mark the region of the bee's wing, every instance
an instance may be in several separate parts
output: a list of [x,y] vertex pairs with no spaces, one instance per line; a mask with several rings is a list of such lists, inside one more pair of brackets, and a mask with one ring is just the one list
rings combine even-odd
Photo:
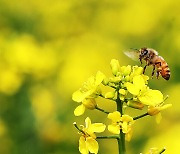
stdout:
[[124,54],[130,58],[135,61],[138,61],[139,59],[139,51],[137,50],[126,50],[128,51],[124,51]]

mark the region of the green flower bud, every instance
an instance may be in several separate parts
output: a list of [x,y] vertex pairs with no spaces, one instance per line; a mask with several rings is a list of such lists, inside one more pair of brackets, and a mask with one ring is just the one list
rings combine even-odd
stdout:
[[141,109],[139,110],[143,109],[144,105],[142,103],[134,101],[128,101],[127,104],[128,106],[136,109]]
[[125,81],[128,82],[130,81],[130,76],[128,75],[125,77]]
[[121,101],[124,101],[125,97],[125,96],[122,95],[119,97]]
[[105,94],[105,98],[106,98],[110,99],[115,97],[115,92],[114,91],[112,92],[108,92]]
[[121,95],[126,95],[126,90],[122,89],[120,89],[119,92]]
[[118,71],[119,73],[120,64],[119,66],[119,61],[115,59],[112,59],[110,63],[111,69],[112,69],[112,73],[115,77],[117,74]]
[[96,99],[90,98],[89,99],[85,99],[82,103],[85,107],[91,110],[95,109],[95,108],[97,105],[96,101],[94,100]]
[[109,81],[109,78],[105,77],[107,78],[104,78],[103,82],[102,80],[102,84],[106,85],[104,86],[108,85]]

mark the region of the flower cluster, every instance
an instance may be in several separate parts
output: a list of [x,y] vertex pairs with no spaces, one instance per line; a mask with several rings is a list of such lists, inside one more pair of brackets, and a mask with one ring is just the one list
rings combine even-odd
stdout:
[[[81,88],[73,93],[72,98],[74,101],[80,103],[74,111],[75,116],[79,116],[85,113],[85,109],[95,110],[94,109],[104,112],[109,115],[106,117],[112,121],[112,123],[108,125],[108,131],[113,134],[118,136],[110,136],[106,138],[115,138],[123,143],[125,142],[122,136],[125,136],[126,141],[130,141],[132,134],[132,127],[135,121],[136,120],[143,117],[148,115],[152,116],[156,116],[157,121],[160,121],[161,114],[159,113],[163,110],[171,106],[171,104],[164,104],[165,100],[162,93],[158,90],[154,90],[149,87],[148,84],[149,77],[143,74],[143,68],[136,66],[120,66],[118,60],[112,59],[110,63],[111,68],[113,77],[106,77],[102,72],[98,71],[96,75],[91,77],[85,82]],[[79,142],[79,151],[82,153],[87,153],[89,152],[94,153],[98,153],[98,144],[97,139],[95,133],[99,133],[105,131],[105,124],[99,123],[91,124],[89,116],[86,120],[86,125],[80,128],[76,125],[81,135]],[[98,106],[98,101],[95,99],[100,97],[111,100],[116,102],[117,107],[117,111],[108,112]],[[147,105],[147,112],[144,114],[133,118],[129,115],[125,114],[124,108],[130,107],[141,110],[145,107]],[[103,93],[103,86],[109,87],[110,91]]]
[[132,133],[132,127],[131,127],[134,122],[133,118],[128,115],[122,115],[121,117],[121,113],[117,111],[116,111],[112,113],[109,113],[108,115],[108,119],[112,120],[112,124],[108,125],[108,129],[111,133],[116,134],[120,134],[120,130],[122,129],[122,131],[125,135],[126,133],[126,140],[129,141],[130,141]]

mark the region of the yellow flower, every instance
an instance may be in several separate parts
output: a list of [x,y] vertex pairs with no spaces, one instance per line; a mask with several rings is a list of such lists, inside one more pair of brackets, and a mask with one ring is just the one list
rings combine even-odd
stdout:
[[106,127],[105,125],[101,123],[97,123],[91,124],[91,121],[89,117],[88,116],[85,120],[85,128],[84,126],[80,126],[82,127],[82,131],[79,133],[82,135],[79,140],[79,151],[83,154],[88,154],[89,152],[92,153],[96,153],[94,154],[98,153],[99,146],[97,140],[96,142],[96,137],[95,132],[98,133],[100,133],[104,131]]
[[133,123],[134,123],[133,118],[128,115],[123,115],[121,116],[120,112],[116,111],[112,113],[109,113],[108,115],[108,119],[111,119],[112,120],[112,124],[108,125],[108,129],[111,133],[115,134],[119,134],[120,133],[120,129],[122,129],[122,132],[126,134],[126,139],[129,140],[130,140],[132,133],[131,127]]
[[149,106],[148,109],[148,114],[152,116],[154,116],[155,114],[156,118],[156,122],[159,123],[160,123],[161,119],[162,119],[161,112],[161,111],[166,109],[172,106],[172,104],[165,104],[164,106],[164,102],[162,103],[161,103],[155,106]]
[[100,93],[99,85],[100,85],[105,77],[105,75],[99,71],[98,71],[95,77],[93,76],[92,76],[87,80],[88,81],[84,83],[82,88],[81,88],[75,92],[73,93],[72,98],[74,101],[79,103],[82,102],[82,104],[77,107],[74,111],[74,114],[77,116],[79,116],[83,114],[85,110],[85,108],[92,109],[94,109],[96,105],[96,103],[94,99],[95,98],[96,98],[98,93]]
[[146,84],[146,79],[147,79],[146,77],[141,75],[138,75],[133,77],[133,83],[128,82],[124,85],[126,86],[128,91],[143,104],[148,105],[154,106],[162,102],[163,100],[163,96],[161,92],[157,90],[155,90],[149,89],[149,88]]

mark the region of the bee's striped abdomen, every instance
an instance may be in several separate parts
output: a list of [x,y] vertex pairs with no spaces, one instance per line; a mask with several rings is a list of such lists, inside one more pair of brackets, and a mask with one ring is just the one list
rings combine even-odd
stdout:
[[163,60],[162,64],[161,68],[162,66],[161,74],[164,79],[169,80],[170,76],[170,70],[167,63],[164,61]]

